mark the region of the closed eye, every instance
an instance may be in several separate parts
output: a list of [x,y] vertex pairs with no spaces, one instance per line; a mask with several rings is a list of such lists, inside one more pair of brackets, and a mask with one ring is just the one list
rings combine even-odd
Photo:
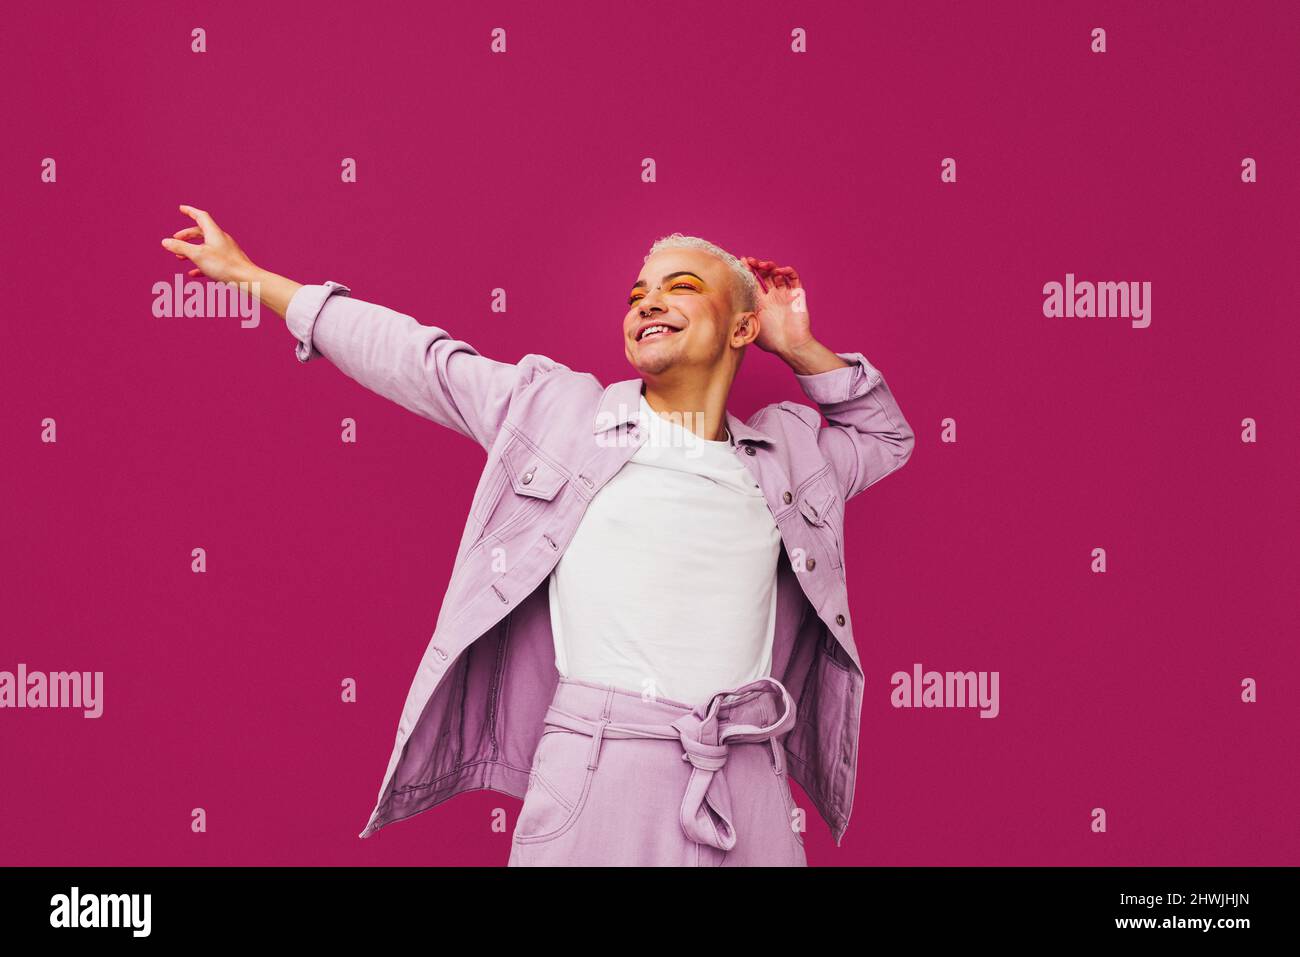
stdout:
[[[680,287],[684,287],[694,291],[698,291],[690,282],[680,282],[673,284],[670,288],[675,289]],[[635,293],[629,298],[628,302],[629,306],[633,304],[640,298],[645,294],[640,293]]]

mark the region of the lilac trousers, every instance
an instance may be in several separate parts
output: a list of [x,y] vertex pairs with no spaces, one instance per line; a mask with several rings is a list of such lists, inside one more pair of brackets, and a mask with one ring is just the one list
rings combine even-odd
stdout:
[[807,866],[802,834],[804,815],[795,805],[789,784],[782,739],[795,725],[795,705],[784,685],[769,677],[717,693],[698,707],[663,699],[644,700],[639,692],[563,677],[559,681],[534,758],[523,806],[513,835],[509,866]]

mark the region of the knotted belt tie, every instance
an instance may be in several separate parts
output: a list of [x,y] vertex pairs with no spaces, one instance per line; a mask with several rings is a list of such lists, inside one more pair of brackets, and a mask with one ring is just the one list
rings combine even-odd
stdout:
[[[690,840],[726,851],[732,849],[736,842],[730,793],[724,771],[730,743],[770,742],[778,767],[784,767],[780,737],[794,727],[796,716],[795,705],[787,689],[775,678],[765,677],[730,690],[716,692],[706,704],[702,704],[667,725],[618,723],[604,717],[591,721],[550,705],[546,717],[547,725],[591,736],[593,740],[588,769],[597,768],[601,743],[604,738],[646,738],[680,740],[683,750],[682,758],[694,766],[681,804],[680,821],[683,831]],[[741,695],[752,691],[761,694],[779,694],[781,701],[779,717],[773,724],[763,727],[721,720],[718,712],[724,704],[732,708],[742,702],[722,702],[727,695]]]

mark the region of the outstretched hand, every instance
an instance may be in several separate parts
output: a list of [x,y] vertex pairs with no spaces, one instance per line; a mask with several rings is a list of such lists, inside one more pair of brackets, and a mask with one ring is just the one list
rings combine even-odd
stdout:
[[813,340],[804,290],[794,266],[778,266],[772,261],[748,256],[738,257],[755,276],[758,282],[757,307],[759,333],[754,342],[759,348],[780,356],[789,355],[809,345]]
[[[223,282],[249,281],[256,268],[234,240],[218,226],[207,212],[187,205],[180,205],[179,210],[193,219],[198,224],[177,231],[172,237],[161,240],[163,247],[175,254],[177,259],[188,259],[196,266],[186,274],[192,277],[202,274],[216,281]],[[188,240],[198,240],[198,244]]]
[[302,284],[255,266],[230,235],[223,231],[206,211],[182,204],[178,209],[194,220],[197,225],[186,227],[161,240],[161,245],[178,259],[191,261],[196,266],[186,273],[193,278],[202,274],[217,282],[247,283],[260,302],[281,316],[286,316],[289,304]]

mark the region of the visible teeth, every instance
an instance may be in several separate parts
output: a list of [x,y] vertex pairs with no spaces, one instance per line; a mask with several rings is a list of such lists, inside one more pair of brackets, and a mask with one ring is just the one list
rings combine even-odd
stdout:
[[670,331],[668,327],[661,325],[658,325],[646,328],[642,333],[639,339],[643,339],[652,334],[659,332],[666,332]]

